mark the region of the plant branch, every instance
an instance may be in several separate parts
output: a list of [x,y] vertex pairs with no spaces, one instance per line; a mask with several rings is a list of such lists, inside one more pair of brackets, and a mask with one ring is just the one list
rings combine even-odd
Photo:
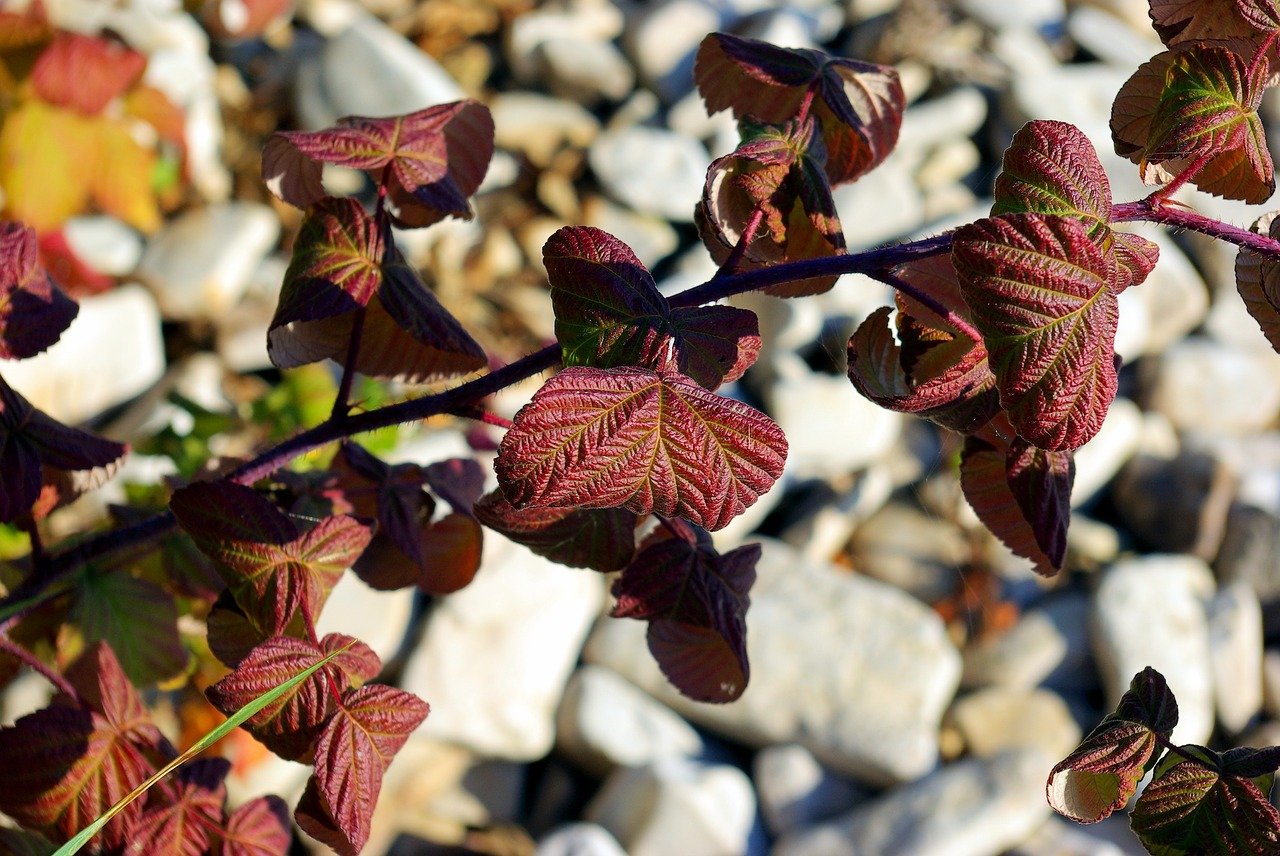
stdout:
[[713,279],[722,279],[736,272],[755,233],[764,219],[765,213],[763,207],[757,207],[753,211],[730,254],[719,268]]
[[932,296],[893,272],[884,272],[877,275],[877,278],[899,291],[918,301],[943,319],[958,332],[975,342],[983,342],[983,336],[964,318],[947,308]]
[[1112,222],[1146,221],[1196,231],[1214,238],[1276,258],[1280,258],[1280,241],[1205,216],[1193,211],[1176,206],[1161,198],[1148,197],[1139,201],[1120,204],[1113,207]]
[[79,704],[83,702],[77,691],[63,676],[37,657],[30,651],[14,642],[4,633],[0,633],[0,651],[14,658],[49,681],[55,688]]

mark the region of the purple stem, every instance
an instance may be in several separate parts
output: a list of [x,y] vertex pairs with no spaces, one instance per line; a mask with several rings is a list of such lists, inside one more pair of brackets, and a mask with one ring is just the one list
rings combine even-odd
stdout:
[[1174,205],[1164,200],[1150,197],[1142,200],[1115,205],[1112,211],[1112,222],[1124,222],[1143,221],[1160,223],[1165,225],[1193,230],[1217,239],[1275,257],[1280,258],[1280,241],[1222,222]]
[[367,311],[366,307],[360,307],[355,313],[340,383],[329,420],[340,423],[346,418],[350,409],[349,398],[356,370],[356,365],[362,338],[363,330]]
[[0,632],[0,651],[11,656],[45,678],[58,690],[79,704],[82,701],[79,694],[71,684],[62,676],[28,650],[14,642],[4,634]]

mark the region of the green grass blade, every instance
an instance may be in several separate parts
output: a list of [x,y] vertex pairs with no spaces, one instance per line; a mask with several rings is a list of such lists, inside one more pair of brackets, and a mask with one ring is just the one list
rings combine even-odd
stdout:
[[102,815],[68,841],[55,852],[54,856],[69,856],[76,853],[116,815],[176,768],[195,757],[268,705],[304,681],[335,658],[348,650],[357,640],[352,641],[278,686],[255,699],[208,733],[187,750],[171,761],[115,804]]

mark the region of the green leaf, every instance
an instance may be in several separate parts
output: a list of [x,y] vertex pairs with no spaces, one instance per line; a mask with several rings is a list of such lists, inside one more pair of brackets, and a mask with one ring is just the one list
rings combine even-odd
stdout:
[[116,654],[125,673],[136,686],[144,687],[177,675],[185,668],[188,658],[177,629],[178,610],[173,596],[152,582],[134,577],[123,569],[90,570],[82,576],[67,620],[79,627],[87,644],[104,640]]

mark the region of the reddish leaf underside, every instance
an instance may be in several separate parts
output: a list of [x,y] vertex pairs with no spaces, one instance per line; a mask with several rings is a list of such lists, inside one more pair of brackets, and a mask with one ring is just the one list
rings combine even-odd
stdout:
[[41,54],[33,67],[31,80],[37,95],[44,101],[88,115],[98,115],[113,100],[139,81],[147,65],[146,57],[117,42],[100,37],[62,31]]
[[528,508],[516,509],[497,490],[481,498],[475,505],[476,518],[484,525],[525,546],[535,553],[570,567],[584,567],[603,572],[619,571],[630,562],[635,552],[636,514],[623,509]]
[[500,445],[495,467],[504,495],[517,508],[591,507],[600,508],[622,507],[639,514],[682,516],[707,529],[721,529],[759,498],[781,475],[788,444],[777,424],[750,406],[713,394],[680,374],[630,368],[604,369],[572,367],[551,378],[520,412]]
[[1159,260],[1159,247],[1154,243],[1136,234],[1111,230],[1109,234],[1111,241],[1111,251],[1117,265],[1117,279],[1114,286],[1117,293],[1132,285],[1141,284],[1152,271]]
[[35,231],[19,222],[0,222],[0,359],[23,359],[40,353],[56,342],[78,313],[78,304],[68,298],[46,272],[41,263],[39,245]]
[[385,771],[394,755],[428,714],[428,704],[410,693],[383,685],[372,685],[344,694],[342,705],[325,728],[317,744],[315,773],[297,809],[296,819],[302,829],[346,856],[355,856],[369,839],[371,821]]
[[381,118],[345,117],[335,127],[317,132],[278,132],[268,141],[263,153],[263,177],[269,189],[284,201],[303,209],[323,198],[320,163],[327,163],[371,172],[376,179],[385,173],[388,190],[388,209],[396,225],[412,228],[429,225],[449,215],[467,219],[472,216],[468,199],[480,185],[493,152],[493,124],[488,109],[476,101],[466,100],[432,107],[406,115]]
[[707,532],[680,521],[667,521],[649,537],[615,583],[612,591],[617,600],[611,616],[648,620],[648,647],[665,675],[684,695],[699,702],[728,703],[740,697],[749,680],[745,617],[761,549],[759,544],[746,545],[722,555],[716,551]]
[[711,390],[741,376],[758,355],[760,344],[757,320],[750,311],[722,306],[672,309],[658,290],[652,276],[626,244],[605,231],[581,225],[561,228],[547,240],[543,252],[556,319],[556,335],[562,346],[565,364],[608,368],[631,366],[660,371],[680,371]]
[[287,853],[292,839],[292,832],[287,805],[278,796],[263,796],[245,803],[229,815],[222,838],[222,856],[280,856]]
[[1082,823],[1098,822],[1124,806],[1136,790],[1138,782],[1158,762],[1157,733],[1167,740],[1178,720],[1177,705],[1162,675],[1148,667],[1135,676],[1114,713],[1105,718],[1068,757],[1053,768],[1046,783],[1046,797],[1053,808],[1061,814]]
[[1118,279],[1116,258],[1090,241],[1085,223],[1074,218],[1029,214],[1012,214],[980,220],[956,231],[952,255],[966,301],[988,350],[990,367],[997,379],[1001,404],[1021,436],[1043,449],[1061,450],[1078,448],[1098,432],[1118,386],[1113,345],[1119,315],[1113,285]]
[[[1242,248],[1238,254],[1235,268],[1237,288],[1248,310],[1273,348],[1280,353],[1280,263],[1274,258]],[[1258,219],[1250,228],[1256,233],[1266,235],[1274,239],[1280,238],[1280,221],[1274,211]]]
[[1149,14],[1155,30],[1166,46],[1171,47],[1182,43],[1210,39],[1221,39],[1247,37],[1258,34],[1252,20],[1262,23],[1267,6],[1274,12],[1273,0],[1230,0],[1224,3],[1217,0],[1150,0]]

